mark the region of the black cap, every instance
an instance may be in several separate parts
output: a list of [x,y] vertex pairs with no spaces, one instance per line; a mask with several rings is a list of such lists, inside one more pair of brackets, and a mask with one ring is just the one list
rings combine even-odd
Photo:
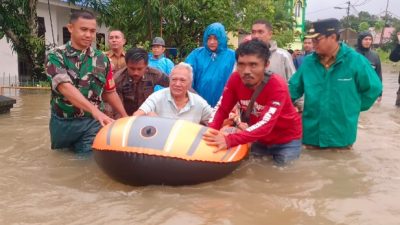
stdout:
[[329,35],[334,33],[338,33],[340,28],[340,24],[339,20],[332,18],[329,19],[319,20],[315,22],[312,23],[312,28],[308,30],[307,35],[304,37],[309,38],[315,38],[319,36],[320,35]]

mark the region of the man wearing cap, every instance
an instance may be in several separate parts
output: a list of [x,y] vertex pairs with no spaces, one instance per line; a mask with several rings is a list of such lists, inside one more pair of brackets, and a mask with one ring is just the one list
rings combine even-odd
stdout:
[[110,60],[110,61],[112,65],[112,69],[114,73],[118,71],[126,66],[125,61],[125,52],[123,46],[125,45],[126,41],[124,34],[119,30],[111,30],[108,37],[108,42],[110,49],[110,50],[105,53]]
[[325,149],[329,148],[340,149],[350,149],[356,139],[357,125],[360,112],[368,110],[379,96],[382,90],[382,85],[378,77],[367,59],[343,43],[339,43],[339,28],[340,24],[337,19],[325,19],[313,23],[313,28],[309,30],[307,38],[312,38],[315,52],[305,58],[303,64],[289,81],[289,88],[292,100],[293,101],[304,95],[304,111],[302,115],[303,123],[303,144],[310,149]]
[[167,59],[164,55],[165,49],[165,41],[160,37],[155,37],[152,42],[151,49],[152,47],[152,53],[149,53],[149,66],[155,68],[168,75],[170,74],[173,67],[174,67],[174,63],[168,58]]

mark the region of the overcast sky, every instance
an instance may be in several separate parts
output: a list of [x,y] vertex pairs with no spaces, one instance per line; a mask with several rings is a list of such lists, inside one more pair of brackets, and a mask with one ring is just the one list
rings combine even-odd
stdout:
[[[314,21],[320,19],[332,18],[332,17],[340,19],[346,15],[346,9],[333,9],[336,7],[347,8],[346,0],[307,0],[306,20]],[[350,0],[352,6],[350,9],[350,14],[357,15],[361,11],[366,11],[374,15],[384,15],[387,0]],[[389,0],[389,5],[388,10],[391,15],[399,19],[400,19],[400,0]]]

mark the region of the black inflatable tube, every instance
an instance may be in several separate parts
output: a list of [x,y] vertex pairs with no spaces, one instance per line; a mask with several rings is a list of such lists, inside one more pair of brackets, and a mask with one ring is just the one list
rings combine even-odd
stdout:
[[213,181],[221,178],[229,174],[240,165],[241,161],[227,163],[223,163],[196,161],[191,161],[175,158],[144,154],[140,153],[106,150],[94,151],[94,158],[103,171],[116,180],[125,184],[138,186],[149,185],[169,185],[173,186],[182,185],[191,185],[209,181]]

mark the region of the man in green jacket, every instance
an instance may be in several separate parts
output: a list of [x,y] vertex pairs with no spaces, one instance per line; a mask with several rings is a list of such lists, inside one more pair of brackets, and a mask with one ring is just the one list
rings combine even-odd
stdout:
[[302,115],[303,121],[303,143],[308,148],[337,148],[350,149],[356,138],[358,118],[361,111],[368,110],[379,96],[382,90],[382,85],[376,73],[370,65],[367,59],[343,43],[339,43],[339,29],[340,25],[338,19],[328,19],[315,22],[307,37],[312,38],[314,46],[315,52],[308,57],[305,58],[302,66],[292,77],[289,82],[289,87],[292,101],[296,100],[304,95],[304,111]]

